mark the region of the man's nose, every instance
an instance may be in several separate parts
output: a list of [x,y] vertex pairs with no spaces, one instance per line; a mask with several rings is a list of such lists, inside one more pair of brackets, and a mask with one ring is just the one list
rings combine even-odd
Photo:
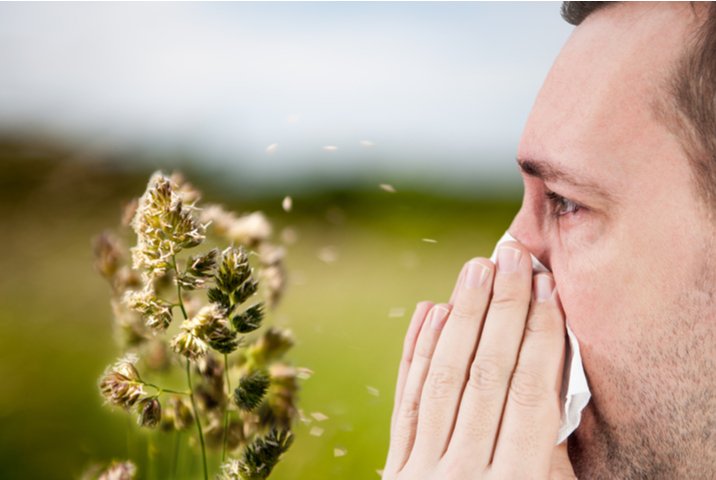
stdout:
[[536,216],[527,209],[523,206],[514,218],[508,230],[510,234],[526,247],[541,263],[551,271],[552,270],[550,262],[548,243]]

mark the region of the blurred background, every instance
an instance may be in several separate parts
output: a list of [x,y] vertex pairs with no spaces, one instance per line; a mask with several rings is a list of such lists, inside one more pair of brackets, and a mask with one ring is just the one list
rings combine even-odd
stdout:
[[[463,262],[474,256],[488,256],[520,207],[522,188],[514,157],[520,133],[544,76],[572,28],[559,18],[559,3],[510,3],[246,2],[238,3],[0,3],[0,220],[3,249],[0,262],[0,479],[77,478],[89,464],[132,455],[145,479],[146,439],[140,432],[127,441],[127,416],[103,407],[96,379],[120,351],[113,340],[108,286],[93,269],[91,238],[105,229],[117,227],[124,203],[143,192],[150,172],[179,170],[203,192],[205,201],[222,203],[239,213],[263,211],[273,224],[275,241],[287,247],[288,286],[285,297],[267,321],[290,327],[298,341],[288,358],[315,373],[301,383],[300,406],[305,413],[320,412],[328,419],[296,425],[296,440],[271,479],[378,478],[387,453],[389,421],[402,340],[415,304],[420,300],[447,301]],[[290,212],[281,207],[285,196],[293,198]]]

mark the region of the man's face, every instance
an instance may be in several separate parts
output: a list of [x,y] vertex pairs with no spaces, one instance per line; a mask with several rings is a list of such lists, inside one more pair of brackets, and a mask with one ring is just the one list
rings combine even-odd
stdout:
[[[518,159],[548,164],[571,173],[583,184],[594,183],[594,188],[557,179],[544,180],[524,172],[525,192],[522,207],[508,230],[553,272],[567,320],[581,344],[583,360],[593,396],[578,430],[570,439],[569,450],[578,478],[705,478],[713,473],[716,438],[713,430],[716,417],[714,359],[714,272],[709,242],[714,236],[708,212],[697,199],[690,167],[678,139],[655,114],[654,100],[666,97],[664,81],[683,48],[696,18],[687,4],[675,5],[621,4],[593,13],[573,32],[546,79],[530,115],[518,149]],[[568,203],[551,207],[544,193],[550,190],[581,206],[577,211]]]

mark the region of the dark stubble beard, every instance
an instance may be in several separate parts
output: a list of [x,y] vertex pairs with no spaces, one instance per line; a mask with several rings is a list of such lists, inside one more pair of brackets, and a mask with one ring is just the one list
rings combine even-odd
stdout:
[[[622,352],[622,358],[607,357],[599,368],[610,383],[607,388],[609,395],[601,395],[599,390],[593,390],[592,409],[594,424],[593,431],[583,435],[578,431],[569,438],[568,452],[579,480],[634,480],[638,479],[661,480],[716,478],[716,353],[715,333],[716,329],[715,272],[706,260],[695,281],[672,303],[673,308],[662,309],[663,313],[642,324],[652,327],[659,326],[658,333],[648,336],[648,344],[628,345],[615,345],[615,351]],[[603,407],[604,398],[618,398],[627,411],[626,422],[617,422],[613,417],[623,413]]]

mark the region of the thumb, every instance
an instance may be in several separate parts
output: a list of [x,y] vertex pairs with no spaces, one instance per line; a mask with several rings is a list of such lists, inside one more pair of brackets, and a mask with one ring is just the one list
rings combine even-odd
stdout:
[[575,480],[577,479],[568,455],[567,446],[567,440],[566,440],[555,447],[552,453],[550,475],[550,480]]

